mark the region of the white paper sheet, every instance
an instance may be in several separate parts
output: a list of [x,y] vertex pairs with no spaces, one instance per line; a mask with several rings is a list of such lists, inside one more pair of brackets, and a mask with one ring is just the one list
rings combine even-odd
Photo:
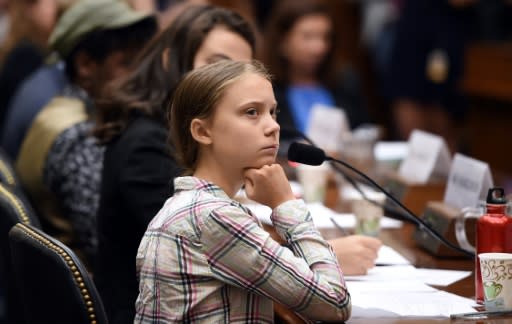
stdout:
[[471,275],[471,271],[464,271],[450,270],[436,269],[416,268],[417,272],[420,277],[423,278],[423,282],[430,285],[439,286],[446,286],[450,285]]
[[413,281],[396,281],[388,280],[383,282],[347,282],[347,286],[352,298],[352,318],[371,318],[394,317],[449,317],[450,314],[458,313],[473,312],[475,304],[473,300],[435,289],[419,282]]
[[[354,214],[348,213],[340,214],[342,213],[336,213],[331,215],[331,219],[336,225],[338,227],[345,229],[350,229],[355,227],[356,220]],[[382,217],[380,221],[380,226],[382,229],[387,228],[400,228],[404,222],[387,217]]]
[[384,245],[379,249],[378,254],[378,256],[375,262],[376,266],[383,265],[409,265],[410,263],[409,261],[395,250],[388,246]]
[[346,281],[370,281],[374,282],[385,281],[413,281],[438,286],[447,286],[464,278],[470,275],[470,271],[443,270],[439,269],[424,269],[416,268],[411,265],[398,265],[396,266],[376,266],[368,271],[367,275],[357,276],[345,276]]

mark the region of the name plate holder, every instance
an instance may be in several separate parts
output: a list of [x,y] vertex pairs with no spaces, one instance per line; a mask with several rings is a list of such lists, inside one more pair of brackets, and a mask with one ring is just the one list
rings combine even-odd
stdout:
[[307,136],[318,146],[326,151],[334,153],[339,152],[340,144],[346,136],[350,135],[350,126],[344,110],[337,107],[319,104],[315,104],[312,108],[310,115],[310,121],[306,131]]
[[444,195],[446,186],[445,182],[451,165],[451,157],[446,144],[443,138],[439,136],[419,130],[414,130],[411,135],[408,141],[408,154],[400,165],[397,172],[391,172],[386,178],[388,179],[385,184],[391,194],[401,201],[404,205],[417,215],[423,211],[428,201],[442,200]]
[[[429,201],[424,211],[420,217],[433,229],[453,244],[459,247],[455,232],[455,223],[462,213],[461,209],[452,206],[440,201]],[[427,232],[416,227],[413,237],[417,244],[431,254],[437,257],[465,257],[465,255],[446,246]],[[470,244],[475,246],[476,228],[476,218],[466,220],[465,225],[466,235]]]
[[[450,170],[446,190],[443,201],[436,201],[428,202],[421,218],[435,230],[453,244],[468,250],[468,241],[470,248],[475,245],[476,218],[483,213],[482,202],[489,187],[493,186],[491,173],[488,164],[458,153],[454,157]],[[462,256],[462,254],[445,246],[429,234],[417,228],[414,234],[414,238],[419,245],[435,256],[444,257],[451,257]]]

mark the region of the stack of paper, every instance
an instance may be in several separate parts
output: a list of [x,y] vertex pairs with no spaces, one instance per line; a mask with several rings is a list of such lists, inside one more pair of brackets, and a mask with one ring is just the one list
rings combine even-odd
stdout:
[[397,252],[388,246],[383,246],[380,250],[376,262],[377,266],[369,270],[367,275],[359,276],[345,276],[348,288],[352,298],[353,309],[352,318],[403,317],[448,317],[452,314],[474,312],[475,300],[462,297],[433,288],[428,285],[441,286],[447,286],[470,275],[470,271],[462,271],[416,268]]
[[474,312],[474,300],[462,297],[436,289],[418,281],[410,280],[397,281],[393,280],[388,280],[384,281],[348,281],[347,285],[351,295],[353,308],[352,317],[357,318],[406,317],[448,317],[452,314],[457,313],[461,313]]

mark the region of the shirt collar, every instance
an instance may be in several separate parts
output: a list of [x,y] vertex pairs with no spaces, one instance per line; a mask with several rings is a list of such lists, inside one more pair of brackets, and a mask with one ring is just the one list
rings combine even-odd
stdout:
[[197,190],[201,191],[205,191],[216,197],[224,199],[231,201],[231,205],[236,206],[241,209],[247,214],[251,215],[257,223],[261,225],[261,224],[257,218],[252,212],[251,210],[239,202],[230,198],[219,186],[205,180],[196,177],[190,176],[176,177],[174,181],[175,189],[175,194],[181,191]]
[[205,191],[216,197],[232,200],[219,186],[205,180],[201,179],[191,176],[186,176],[184,177],[179,177],[175,178],[175,193],[180,192],[178,191],[197,190]]

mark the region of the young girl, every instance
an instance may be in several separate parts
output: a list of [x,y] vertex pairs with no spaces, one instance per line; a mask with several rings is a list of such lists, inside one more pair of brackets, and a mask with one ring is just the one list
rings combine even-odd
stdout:
[[[175,178],[175,192],[151,222],[140,244],[137,256],[137,269],[140,281],[136,309],[135,323],[176,322],[235,323],[273,323],[273,299],[309,319],[316,320],[346,320],[350,315],[351,303],[340,268],[330,246],[313,226],[311,217],[303,201],[295,200],[283,170],[275,161],[279,143],[279,126],[276,121],[276,104],[270,80],[264,67],[257,62],[247,63],[226,60],[202,67],[189,73],[180,83],[175,91],[170,112],[170,128],[177,159],[189,176]],[[252,212],[231,198],[244,185],[249,198],[273,208],[272,221],[278,233],[289,244],[287,249],[271,239]]]

